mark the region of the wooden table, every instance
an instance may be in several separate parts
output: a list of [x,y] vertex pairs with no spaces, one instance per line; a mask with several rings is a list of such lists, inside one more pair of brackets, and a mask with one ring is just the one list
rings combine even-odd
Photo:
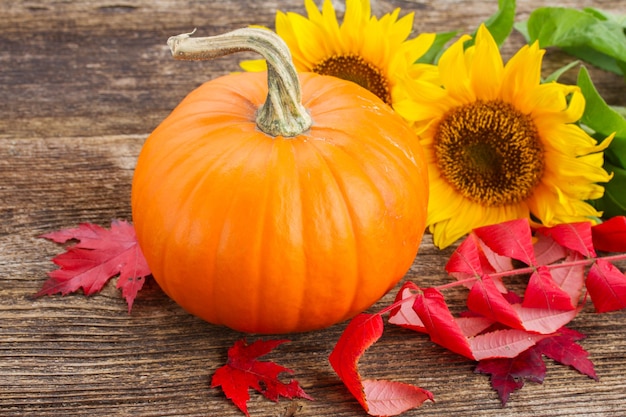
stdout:
[[[302,1],[184,0],[155,0],[69,2],[58,0],[24,1],[0,0],[0,416],[242,416],[220,391],[209,387],[211,374],[226,361],[227,348],[244,335],[206,323],[187,314],[164,295],[155,283],[148,283],[141,292],[130,315],[113,281],[99,294],[88,298],[80,294],[33,299],[53,266],[49,260],[63,249],[36,236],[87,221],[107,226],[113,218],[130,219],[130,187],[135,161],[144,139],[187,93],[204,81],[237,69],[238,56],[190,65],[172,60],[164,41],[170,36],[197,28],[201,34],[215,34],[254,23],[272,26],[276,9],[304,12]],[[474,363],[441,349],[422,336],[388,325],[384,336],[360,361],[363,375],[413,383],[433,391],[437,401],[405,414],[416,416],[626,416],[626,312],[597,315],[587,308],[571,325],[589,336],[583,343],[595,364],[600,381],[594,381],[566,367],[549,362],[547,380],[541,385],[529,383],[503,409],[486,376],[473,373]],[[298,381],[315,400],[270,402],[253,392],[249,406],[252,416],[357,416],[365,414],[330,368],[327,358],[346,323],[322,331],[288,336],[292,340],[267,357],[295,370]],[[377,15],[397,8],[416,12],[415,31],[472,30],[495,10],[496,1],[485,0],[397,1],[372,1]],[[428,286],[449,281],[442,268],[452,250],[438,251],[427,236],[407,278]],[[592,69],[592,75],[604,97],[612,104],[626,105],[626,84],[616,76]],[[625,13],[623,0],[555,0],[560,6],[596,6],[617,13]],[[545,66],[546,74],[567,61],[566,55],[551,50]],[[519,0],[518,20],[545,2],[538,0]],[[508,56],[524,43],[519,34],[514,34],[503,49]],[[388,304],[395,293],[388,294],[377,307]],[[574,73],[564,79],[574,81]]]

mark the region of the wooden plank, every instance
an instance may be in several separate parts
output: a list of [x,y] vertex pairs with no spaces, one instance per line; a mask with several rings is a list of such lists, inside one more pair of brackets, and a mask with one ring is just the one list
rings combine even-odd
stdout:
[[[202,2],[188,0],[67,2],[63,1],[18,2],[0,1],[0,237],[0,416],[238,416],[243,415],[217,390],[209,388],[211,374],[225,362],[227,348],[244,334],[212,326],[186,313],[163,294],[156,284],[149,282],[136,301],[131,315],[112,282],[100,294],[87,298],[80,294],[33,299],[53,265],[49,260],[63,248],[37,237],[42,233],[88,221],[106,225],[114,218],[130,219],[130,187],[135,160],[146,136],[187,93],[204,81],[237,69],[238,56],[207,63],[173,62],[164,43],[168,36],[197,27],[203,33],[216,33],[253,23],[272,26],[276,9],[303,12],[301,1],[248,2],[237,0]],[[406,415],[509,416],[615,416],[624,414],[626,358],[625,312],[597,315],[588,307],[571,325],[589,336],[583,342],[596,366],[600,381],[593,381],[568,368],[548,362],[548,376],[543,385],[531,384],[513,395],[507,408],[502,408],[486,377],[472,373],[473,363],[434,345],[424,337],[392,326],[362,360],[361,371],[366,376],[414,383],[435,392],[436,401]],[[292,340],[267,357],[293,369],[303,388],[317,400],[273,403],[253,393],[249,409],[253,416],[352,416],[365,415],[331,370],[327,358],[346,323],[321,331],[287,336]],[[373,9],[380,14],[396,7],[416,13],[415,30],[448,30],[460,27],[470,30],[495,10],[492,0],[424,2],[414,1],[373,1]],[[452,250],[438,251],[427,236],[407,278],[425,286],[448,283],[443,267]],[[594,70],[592,74],[604,96],[614,104],[626,105],[625,83],[615,76]],[[543,2],[530,0],[517,6],[521,18]],[[621,0],[603,0],[601,8],[623,13]],[[567,61],[565,56],[558,54],[547,62],[547,72]],[[521,38],[514,35],[504,49],[509,54],[522,44]],[[463,292],[449,294],[455,308],[462,308]],[[559,0],[559,4],[581,6],[581,0]],[[393,291],[374,308],[390,304]]]

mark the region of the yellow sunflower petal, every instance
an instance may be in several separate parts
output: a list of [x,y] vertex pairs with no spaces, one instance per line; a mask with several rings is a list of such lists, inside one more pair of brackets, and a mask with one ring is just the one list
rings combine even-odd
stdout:
[[504,69],[502,59],[497,45],[491,34],[484,24],[481,24],[477,32],[470,70],[469,71],[470,87],[475,93],[477,99],[484,100],[493,100],[499,97],[501,88]]
[[475,93],[471,89],[469,81],[469,73],[464,52],[464,42],[472,38],[468,36],[463,36],[450,46],[442,55],[438,63],[442,85],[444,85],[448,95],[461,102],[470,102],[476,99]]
[[531,91],[537,87],[541,80],[541,71],[542,61],[545,50],[540,50],[536,41],[532,46],[525,45],[508,61],[504,69],[503,82],[507,87],[503,89],[501,97],[504,101],[515,103],[518,108],[524,113],[528,113],[534,109],[532,105],[528,107],[523,106],[527,103],[517,101],[518,97],[525,97],[529,91]]

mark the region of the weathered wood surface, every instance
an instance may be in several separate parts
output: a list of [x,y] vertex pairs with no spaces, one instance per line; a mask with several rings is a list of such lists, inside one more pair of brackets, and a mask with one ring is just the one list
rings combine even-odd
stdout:
[[[244,335],[210,325],[185,313],[164,295],[154,282],[142,291],[130,316],[113,282],[99,295],[33,298],[52,266],[49,260],[62,248],[38,238],[38,234],[88,221],[106,225],[114,218],[130,219],[129,195],[134,163],[145,137],[189,91],[203,81],[234,70],[242,56],[192,64],[173,61],[164,42],[168,37],[197,27],[202,34],[215,34],[253,23],[272,26],[276,9],[304,12],[301,1],[276,0],[267,2],[158,0],[69,2],[56,0],[0,2],[0,416],[241,416],[240,412],[217,390],[209,388],[210,374],[225,361],[227,347]],[[364,375],[410,382],[433,391],[437,400],[405,415],[452,416],[626,416],[626,312],[596,315],[587,309],[571,325],[589,336],[583,343],[596,366],[600,381],[595,382],[563,366],[550,364],[544,385],[530,383],[502,408],[486,377],[472,373],[474,364],[433,345],[424,337],[388,325],[384,338],[363,357],[361,370]],[[273,403],[253,393],[249,408],[253,416],[356,416],[364,414],[332,371],[326,359],[345,325],[341,324],[323,331],[288,336],[292,341],[267,357],[295,370],[301,385],[317,400]],[[495,0],[446,0],[429,2],[407,1],[373,1],[373,9],[382,14],[396,7],[416,12],[415,31],[436,31],[463,28],[470,30],[495,10]],[[427,236],[408,278],[431,286],[448,280],[442,268],[451,251],[437,251]],[[594,69],[591,74],[609,103],[626,105],[625,83],[617,77]],[[593,6],[624,14],[623,0],[555,0],[552,4],[581,7]],[[517,10],[520,19],[545,1],[521,0]],[[565,55],[550,53],[545,66],[547,73],[566,61]],[[520,35],[513,35],[504,50],[509,54],[522,44]],[[463,294],[455,298],[461,308]],[[390,302],[391,293],[380,302]]]

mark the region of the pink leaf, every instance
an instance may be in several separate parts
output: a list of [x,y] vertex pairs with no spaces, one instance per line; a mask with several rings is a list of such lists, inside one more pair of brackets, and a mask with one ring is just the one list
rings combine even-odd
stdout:
[[411,282],[406,282],[401,288],[396,296],[394,304],[404,300],[409,300],[400,304],[400,306],[392,310],[388,322],[392,324],[412,330],[424,333],[426,332],[426,328],[413,308],[413,305],[415,297],[415,291],[420,290],[417,286]]
[[595,307],[596,311],[601,313],[618,310],[626,308],[626,277],[621,271],[608,261],[599,258],[591,267],[588,274],[586,282],[586,286]]
[[[479,241],[481,251],[483,256],[484,262],[487,262],[489,266],[489,273],[496,272],[500,272],[513,270],[514,268],[511,257],[505,256],[500,255],[483,242]],[[487,270],[487,269],[483,262],[483,270]]]
[[522,325],[525,330],[541,334],[551,334],[567,324],[577,315],[581,308],[567,310],[563,311],[559,310],[534,308],[525,308],[518,304],[512,306],[516,311],[522,322]]
[[480,316],[473,316],[469,317],[459,317],[455,319],[461,331],[465,337],[470,338],[475,336],[484,331],[494,324],[494,321],[488,318]]
[[538,229],[537,232],[550,237],[560,245],[570,250],[575,251],[586,257],[595,257],[596,255],[593,244],[591,232],[591,222],[579,222],[577,223],[565,223],[550,227],[543,227]]
[[[544,266],[539,266],[535,272],[531,274],[524,296],[523,306],[529,308],[534,308],[556,310],[571,310],[575,308],[575,305],[572,305],[572,297],[568,293],[561,289],[553,279],[550,271]],[[579,290],[582,289],[583,281],[581,278],[581,286]]]
[[412,385],[399,382],[380,380],[371,380],[367,379],[362,381],[364,394],[366,399],[368,415],[377,416],[395,416],[408,410],[420,406],[427,400],[435,401],[433,395],[428,391]]
[[536,240],[533,246],[536,259],[537,265],[546,265],[551,264],[561,259],[564,259],[568,254],[568,250],[559,244],[550,237],[542,234],[536,234],[535,240]]
[[469,341],[474,358],[479,361],[481,360],[495,358],[513,358],[534,345],[539,341],[547,337],[546,335],[534,334],[523,330],[511,329],[499,330],[479,335],[469,339]]
[[516,259],[523,262],[528,265],[532,265],[536,264],[533,250],[531,230],[527,219],[518,219],[497,224],[478,228],[473,231],[486,245],[499,255]]
[[576,262],[584,258],[578,252],[571,252],[565,259],[562,266],[551,269],[551,275],[554,282],[566,293],[570,296],[570,299],[573,306],[577,306],[579,303],[585,283],[585,264],[577,264]]
[[608,252],[626,252],[626,216],[615,216],[602,223],[592,227],[592,236],[593,244],[596,250]]

